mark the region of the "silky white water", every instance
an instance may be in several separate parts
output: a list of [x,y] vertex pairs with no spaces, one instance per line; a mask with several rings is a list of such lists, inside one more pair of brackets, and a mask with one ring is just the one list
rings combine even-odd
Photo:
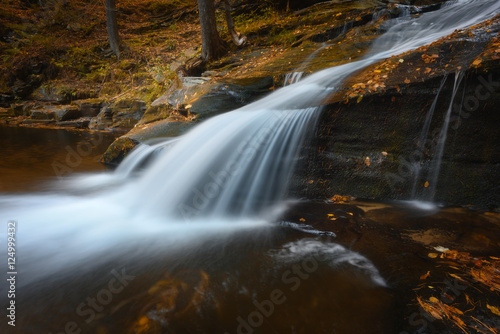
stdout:
[[[314,129],[323,99],[340,87],[345,78],[376,61],[426,45],[454,31],[489,19],[500,11],[500,2],[495,0],[485,1],[457,1],[436,12],[423,14],[417,19],[396,22],[385,34],[376,40],[369,55],[361,60],[321,71],[238,110],[218,116],[204,122],[157,154],[143,171],[140,167],[155,149],[139,148],[114,175],[87,176],[83,179],[73,179],[56,193],[19,196],[5,195],[0,198],[0,221],[16,220],[18,224],[18,256],[24,272],[20,282],[28,283],[63,269],[96,265],[110,258],[122,256],[132,249],[140,256],[178,244],[187,244],[194,240],[231,233],[238,230],[264,228],[272,219],[276,208],[282,207],[288,182],[293,173],[300,147]],[[79,185],[92,183],[80,192]],[[1,236],[6,240],[5,230]]]

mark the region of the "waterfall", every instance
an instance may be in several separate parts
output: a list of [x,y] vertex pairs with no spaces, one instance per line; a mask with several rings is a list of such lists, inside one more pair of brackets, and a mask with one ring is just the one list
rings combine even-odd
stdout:
[[[170,146],[158,153],[151,163],[134,178],[127,178],[118,186],[110,187],[103,185],[100,191],[95,190],[90,196],[64,193],[0,196],[0,221],[19,220],[18,233],[21,237],[17,245],[23,251],[19,253],[24,272],[20,285],[63,270],[81,269],[126,254],[128,259],[134,256],[141,260],[150,252],[163,250],[166,244],[185,243],[209,236],[219,236],[237,229],[255,228],[273,220],[271,213],[282,204],[301,147],[313,130],[323,101],[343,84],[344,80],[365,67],[378,61],[428,44],[455,31],[489,19],[500,11],[500,2],[496,0],[480,1],[460,1],[435,12],[426,13],[415,19],[399,20],[386,33],[376,40],[369,55],[358,61],[327,69],[311,75],[292,85],[284,87],[256,102],[235,111],[220,115],[202,123],[174,142],[139,148],[116,172],[127,176],[138,169],[163,144]],[[449,114],[439,142],[444,143],[436,157],[433,180],[438,175],[449,119]],[[140,240],[143,247],[136,247]]]

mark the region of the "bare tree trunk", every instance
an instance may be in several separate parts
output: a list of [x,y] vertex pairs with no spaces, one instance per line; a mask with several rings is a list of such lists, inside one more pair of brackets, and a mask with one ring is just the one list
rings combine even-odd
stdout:
[[202,46],[202,59],[204,62],[221,57],[225,52],[225,48],[223,42],[218,34],[215,13],[215,7],[214,0],[198,0],[198,8],[201,28]]
[[106,10],[107,28],[110,46],[114,54],[119,58],[120,56],[120,51],[119,47],[120,41],[117,24],[116,13],[115,0],[106,0],[105,3]]
[[246,36],[242,35],[235,31],[234,22],[231,15],[231,7],[229,1],[230,0],[224,0],[225,13],[228,30],[232,38],[233,43],[238,46],[242,46],[246,44],[247,40]]

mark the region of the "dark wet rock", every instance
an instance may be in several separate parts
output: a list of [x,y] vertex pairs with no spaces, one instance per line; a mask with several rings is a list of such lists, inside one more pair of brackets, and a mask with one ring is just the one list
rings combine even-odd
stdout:
[[3,119],[8,118],[14,116],[12,109],[6,108],[4,108],[0,107],[0,119]]
[[[174,110],[186,116],[190,113],[196,115],[196,120],[199,121],[243,106],[266,94],[273,85],[273,77],[253,77],[251,78],[234,79],[229,82],[206,82],[202,84],[198,84],[168,92],[163,96],[152,103],[153,107],[165,105],[163,112],[169,109],[168,105]],[[152,110],[151,113],[157,113],[159,110]],[[206,80],[198,80],[201,82]]]
[[139,124],[133,129],[125,135],[119,138],[115,141],[116,145],[113,144],[113,149],[105,152],[102,159],[102,162],[112,161],[113,166],[119,164],[130,150],[130,142],[123,138],[128,138],[136,142],[148,142],[159,138],[172,137],[176,137],[185,133],[193,127],[195,123],[187,121],[181,117],[170,117],[170,118],[146,124]]
[[30,116],[32,120],[55,120],[56,118],[55,112],[53,110],[49,109],[38,109],[32,111]]
[[[383,200],[392,199],[410,199],[414,172],[412,164],[422,161],[421,178],[417,185],[417,198],[432,198],[424,182],[429,181],[428,173],[444,118],[449,107],[455,75],[450,74],[438,100],[426,145],[421,149],[417,144],[427,113],[436,96],[442,77],[437,77],[418,83],[409,84],[403,93],[395,89],[365,97],[358,103],[354,100],[348,103],[340,102],[330,104],[322,115],[312,143],[305,152],[299,178],[295,180],[296,195],[312,198],[327,198],[335,194],[346,194],[364,198]],[[497,179],[500,172],[500,132],[498,126],[500,119],[496,106],[500,104],[500,72],[484,72],[469,70],[460,91],[464,98],[462,104],[458,98],[454,103],[435,199],[439,202],[455,205],[474,205],[484,208],[495,208],[500,206],[500,184]],[[489,98],[481,100],[476,97],[478,90]]]
[[12,95],[0,93],[0,106],[6,108],[8,108],[13,100],[14,99]]
[[73,104],[77,106],[80,110],[81,115],[84,117],[94,117],[98,115],[101,109],[102,103],[102,101],[97,99],[87,99],[83,100],[78,100],[73,102]]
[[90,129],[98,129],[102,130],[107,129],[132,129],[139,121],[146,110],[146,104],[144,101],[131,99],[126,99],[110,104],[104,104],[101,110],[97,116],[93,118],[89,125]]
[[20,103],[18,104],[11,104],[10,107],[12,110],[15,116],[28,116],[32,113],[31,112],[33,106],[29,104],[25,103]]
[[80,111],[78,107],[69,105],[70,106],[44,106],[39,109],[31,110],[31,119],[38,120],[48,120],[65,121],[75,119],[81,117]]
[[84,117],[73,120],[57,122],[56,125],[60,127],[64,127],[80,129],[88,128],[88,126],[90,122],[90,117]]
[[100,160],[101,163],[111,166],[117,166],[123,159],[133,148],[139,144],[139,141],[128,137],[121,137],[111,144]]

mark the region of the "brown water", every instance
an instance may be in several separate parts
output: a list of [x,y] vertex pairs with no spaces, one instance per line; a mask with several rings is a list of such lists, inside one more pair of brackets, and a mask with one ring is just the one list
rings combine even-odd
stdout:
[[23,127],[11,127],[0,125],[0,192],[18,192],[38,190],[44,189],[44,182],[62,176],[67,176],[72,173],[95,171],[107,169],[98,160],[115,138],[117,134],[98,132],[93,132],[72,130],[46,129]]

